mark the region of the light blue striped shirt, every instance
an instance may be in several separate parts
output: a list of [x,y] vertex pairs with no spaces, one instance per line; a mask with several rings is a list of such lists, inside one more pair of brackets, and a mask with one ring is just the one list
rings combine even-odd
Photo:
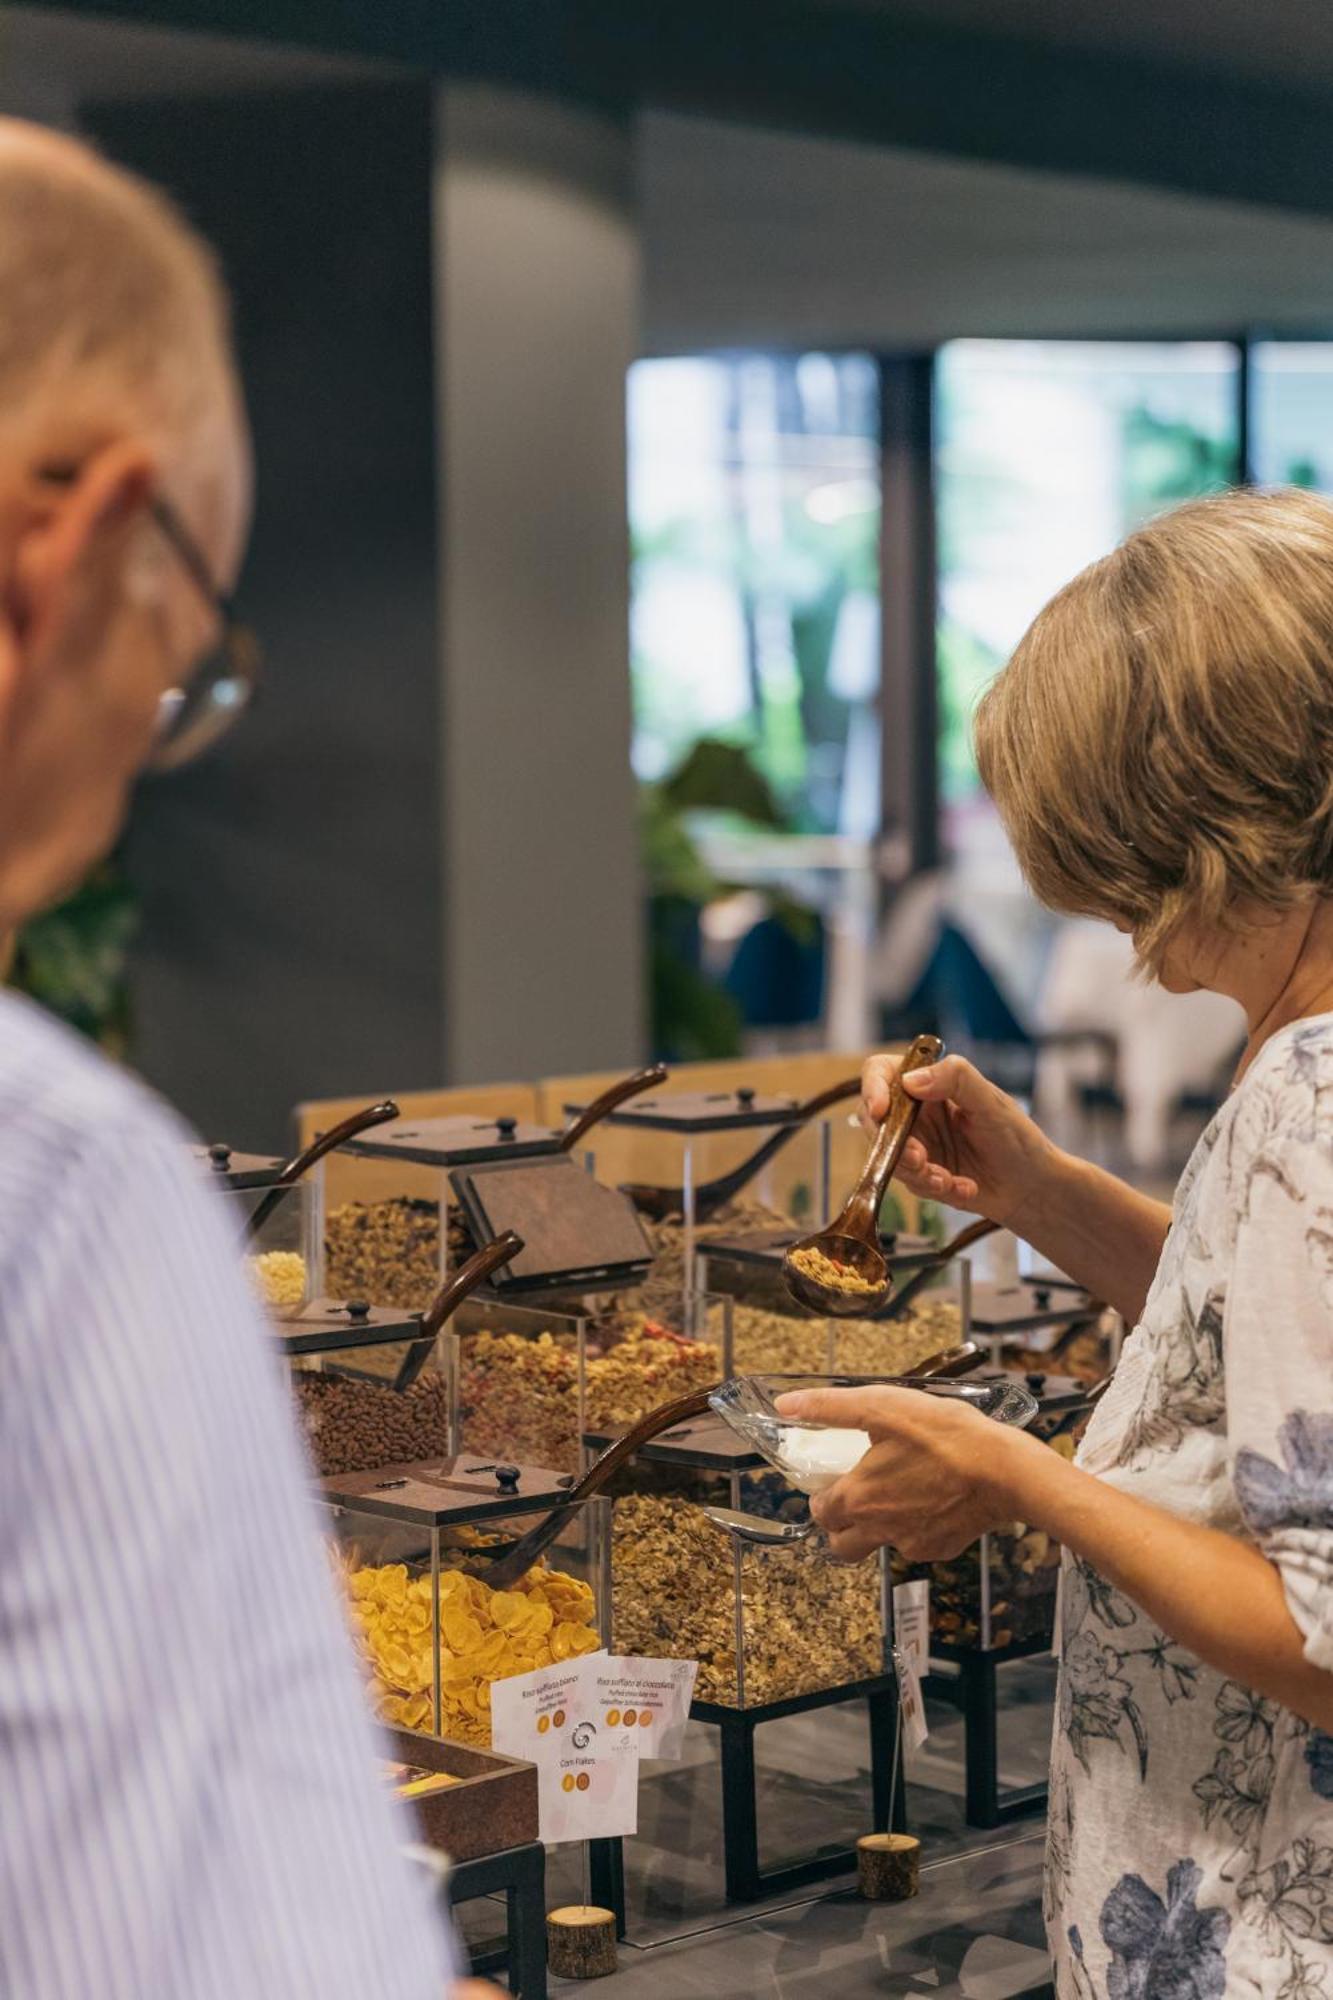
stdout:
[[442,2000],[449,1972],[449,1942],[399,1849],[412,1830],[377,1780],[377,1747],[318,1530],[280,1366],[240,1270],[230,1213],[187,1160],[188,1135],[146,1091],[33,1008],[7,995],[0,1000],[0,1995],[32,2000]]

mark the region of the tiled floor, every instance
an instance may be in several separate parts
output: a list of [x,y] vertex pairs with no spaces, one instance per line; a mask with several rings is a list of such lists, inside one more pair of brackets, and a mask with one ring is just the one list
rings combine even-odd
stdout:
[[[641,1793],[640,1836],[626,1843],[628,1930],[618,1974],[592,1989],[609,2000],[750,2000],[861,2000],[861,1996],[934,1995],[990,2000],[1044,1992],[1048,1976],[1040,1918],[1042,1826],[1038,1818],[987,1834],[962,1823],[962,1729],[949,1707],[931,1704],[931,1738],[910,1763],[907,1798],[911,1824],[923,1841],[922,1895],[907,1905],[862,1903],[848,1877],[746,1908],[727,1907],[720,1894],[721,1833],[715,1732],[693,1724],[681,1764],[646,1767]],[[851,1705],[767,1726],[759,1732],[761,1845],[764,1863],[853,1841],[869,1827],[868,1743],[863,1709]],[[1002,1673],[1001,1776],[1005,1784],[1028,1784],[1043,1775],[1050,1716],[1050,1663],[1029,1661]],[[578,1852],[562,1849],[549,1856],[549,1903],[583,1901]],[[572,1995],[574,1984],[552,1981],[552,1995]]]
[[[862,2000],[862,1996],[929,1995],[995,2000],[1041,1992],[1049,1978],[1039,1913],[1042,1840],[1039,1830],[1031,1830],[969,1855],[949,1857],[923,1869],[921,1896],[907,1905],[874,1905],[863,1902],[851,1888],[835,1889],[813,1901],[760,1914],[728,1928],[643,1952],[622,1946],[620,1973],[597,1986],[613,2000],[750,2000],[751,1995],[770,2000]],[[552,1995],[573,1993],[572,1983],[552,1981]]]

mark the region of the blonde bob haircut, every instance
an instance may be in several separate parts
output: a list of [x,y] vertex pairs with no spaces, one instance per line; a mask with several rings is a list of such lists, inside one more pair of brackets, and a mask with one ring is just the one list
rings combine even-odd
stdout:
[[1135,531],[1113,553],[1083,571],[1045,606],[981,701],[976,720],[977,761],[1033,890],[1053,910],[1106,918],[1131,930],[1142,965],[1155,972],[1182,925],[1232,929],[1240,911],[1284,910],[1305,892],[1333,892],[1333,505],[1303,490],[1232,491],[1179,507]]

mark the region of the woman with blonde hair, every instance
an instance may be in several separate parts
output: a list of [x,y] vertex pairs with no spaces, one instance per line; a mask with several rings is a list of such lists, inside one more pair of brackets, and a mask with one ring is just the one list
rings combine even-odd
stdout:
[[[1012,1101],[954,1056],[904,1081],[923,1107],[902,1175],[913,1190],[1009,1226],[1122,1312],[1134,1331],[1072,1467],[1029,1437],[903,1390],[825,1391],[792,1400],[809,1414],[868,1428],[875,1442],[857,1469],[814,1504],[836,1552],[852,1559],[885,1542],[920,1560],[953,1557],[984,1529],[1020,1518],[1065,1545],[1047,1879],[1048,1924],[1060,1995],[1130,2000],[1333,1999],[1333,507],[1306,492],[1235,492],[1185,506],[1149,524],[1075,579],[1043,610],[982,702],[976,726],[980,766],[1032,887],[1053,909],[1103,917],[1132,935],[1143,968],[1173,992],[1209,988],[1242,1004],[1250,1033],[1234,1088],[1195,1148],[1170,1209],[1055,1148]],[[865,1110],[882,1118],[896,1064],[879,1057],[866,1067]]]

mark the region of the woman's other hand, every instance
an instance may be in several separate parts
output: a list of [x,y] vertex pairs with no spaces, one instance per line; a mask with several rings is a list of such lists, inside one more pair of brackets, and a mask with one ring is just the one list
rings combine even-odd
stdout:
[[[914,1195],[979,1214],[1003,1226],[1013,1226],[1050,1175],[1060,1155],[1025,1112],[962,1057],[948,1056],[928,1067],[909,1072],[902,1085],[921,1104],[921,1111],[896,1175]],[[892,1087],[901,1065],[898,1058],[885,1055],[868,1059],[862,1076],[862,1121],[872,1132],[887,1115]]]
[[972,1544],[983,1532],[1013,1519],[1017,1508],[1017,1454],[1044,1451],[1045,1447],[1023,1433],[997,1424],[965,1405],[911,1390],[875,1387],[800,1391],[778,1398],[779,1415],[868,1431],[873,1443],[858,1465],[812,1501],[811,1510],[837,1559],[854,1563],[881,1546],[892,1546],[911,1562],[950,1560]]

